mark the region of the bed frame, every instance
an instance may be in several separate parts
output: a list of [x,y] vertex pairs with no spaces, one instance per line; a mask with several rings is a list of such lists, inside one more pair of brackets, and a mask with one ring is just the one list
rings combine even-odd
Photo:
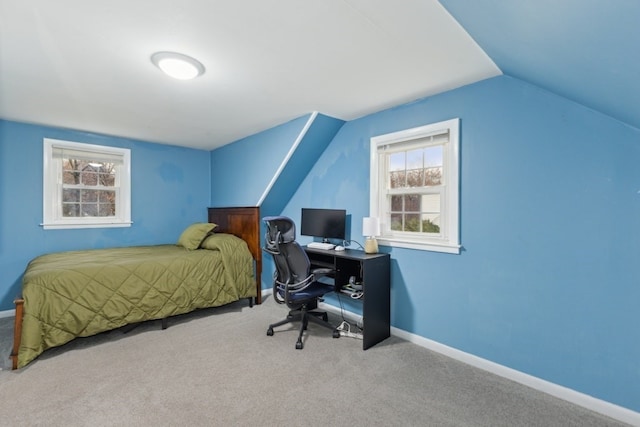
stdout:
[[255,264],[256,293],[255,304],[261,304],[262,300],[261,296],[262,250],[260,242],[260,214],[259,207],[213,207],[208,209],[208,222],[217,224],[215,232],[232,234],[240,238],[246,242],[254,260]]
[[[221,207],[219,208],[208,208],[208,222],[217,224],[215,231],[219,233],[225,233],[232,234],[242,239],[246,242],[254,260],[255,266],[256,292],[255,303],[260,305],[262,301],[261,294],[262,250],[260,244],[260,216],[259,207]],[[22,324],[24,309],[24,299],[20,297],[14,301],[15,307],[14,338],[12,351],[10,356],[12,360],[12,369],[17,369],[18,359],[18,352],[20,347],[22,332]],[[163,329],[167,326],[163,319]]]

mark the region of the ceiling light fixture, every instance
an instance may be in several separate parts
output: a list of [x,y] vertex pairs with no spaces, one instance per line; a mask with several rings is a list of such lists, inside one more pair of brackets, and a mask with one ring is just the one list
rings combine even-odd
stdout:
[[201,75],[205,72],[205,68],[202,63],[193,58],[183,54],[172,52],[156,52],[151,56],[151,60],[158,68],[171,77],[182,80],[187,80],[192,79]]

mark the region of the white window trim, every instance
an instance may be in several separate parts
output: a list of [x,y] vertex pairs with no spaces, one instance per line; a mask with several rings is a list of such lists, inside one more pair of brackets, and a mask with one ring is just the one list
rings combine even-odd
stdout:
[[[45,230],[52,229],[110,228],[117,227],[131,227],[131,154],[129,149],[43,138],[43,221],[41,225]],[[123,164],[118,166],[120,183],[119,188],[120,194],[116,217],[108,218],[82,217],[62,218],[60,212],[61,186],[61,164],[53,158],[53,147],[79,150],[84,151],[122,156]]]
[[[459,254],[461,249],[460,236],[459,212],[460,208],[459,189],[460,163],[459,124],[460,120],[457,118],[441,122],[378,136],[372,137],[370,141],[370,215],[380,217],[383,234],[377,238],[379,245],[432,251],[455,254]],[[446,206],[443,210],[446,215],[444,219],[443,229],[439,237],[423,236],[419,238],[397,235],[392,237],[384,235],[384,231],[388,225],[382,220],[385,216],[382,211],[383,205],[381,198],[385,196],[380,191],[385,184],[380,182],[378,146],[409,141],[440,133],[447,128],[449,132],[449,141],[443,157],[445,163],[446,183],[447,187],[445,193],[444,202]]]

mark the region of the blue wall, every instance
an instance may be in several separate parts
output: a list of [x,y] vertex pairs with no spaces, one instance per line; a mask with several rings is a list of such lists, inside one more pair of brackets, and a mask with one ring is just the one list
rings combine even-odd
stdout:
[[[192,222],[207,220],[206,208],[209,203],[210,191],[210,152],[46,127],[30,125],[7,121],[0,121],[0,310],[13,309],[13,299],[19,294],[21,277],[29,260],[36,256],[49,252],[90,248],[169,243],[175,243],[183,229]],[[132,226],[128,228],[62,230],[43,230],[41,226],[42,220],[42,147],[44,137],[81,142],[122,147],[131,149],[132,165]]]
[[494,362],[640,412],[640,290],[637,265],[640,255],[640,131],[580,105],[510,77],[501,76],[346,123],[303,182],[282,213],[299,221],[301,207],[346,208],[351,217],[351,238],[362,242],[361,223],[369,208],[369,139],[373,136],[457,117],[461,118],[461,239],[465,250],[459,255],[382,247],[392,255],[392,325]]
[[331,142],[344,122],[318,113],[309,125],[304,135],[300,135],[299,142],[296,148],[262,203],[260,209],[262,216],[279,215],[297,190],[299,184],[307,175],[322,153]]
[[309,171],[319,156],[329,144],[345,122],[322,114],[312,113],[226,145],[211,152],[211,206],[260,206],[262,216],[277,215],[295,192],[299,184]]
[[310,116],[306,115],[257,134],[242,139],[219,148],[211,152],[211,206],[258,206],[259,201],[296,139],[303,129]]

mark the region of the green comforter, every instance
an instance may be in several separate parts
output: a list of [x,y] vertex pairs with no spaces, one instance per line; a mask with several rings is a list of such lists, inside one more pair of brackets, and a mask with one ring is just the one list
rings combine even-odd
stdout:
[[247,297],[256,297],[256,291],[252,259],[245,242],[233,235],[216,234],[207,240],[207,249],[189,250],[173,245],[147,246],[55,253],[41,256],[31,261],[24,275],[23,282],[24,313],[21,343],[18,356],[18,368],[23,367],[47,349],[64,344],[76,337],[85,337],[133,323],[185,313],[201,308],[219,306]]

